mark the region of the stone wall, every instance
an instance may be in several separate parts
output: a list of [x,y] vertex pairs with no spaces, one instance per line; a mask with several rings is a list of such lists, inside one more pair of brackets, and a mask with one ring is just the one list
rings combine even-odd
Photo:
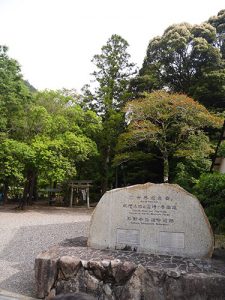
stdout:
[[[131,256],[129,261],[124,259],[118,259],[114,253],[105,251],[103,256],[99,256],[99,260],[90,253],[91,249],[79,247],[77,249],[83,249],[83,257],[70,255],[66,255],[55,246],[47,252],[41,254],[36,258],[35,265],[35,273],[37,288],[37,298],[50,298],[55,295],[77,292],[84,292],[102,300],[140,300],[144,299],[149,300],[179,299],[197,300],[206,299],[208,300],[225,299],[225,278],[224,269],[221,269],[219,265],[213,267],[212,260],[204,261],[185,260],[181,258],[171,257],[161,257],[157,256],[155,260],[151,256],[136,254],[136,260]],[[76,247],[67,249],[66,253],[77,253]],[[89,259],[83,259],[86,249],[88,249],[86,255]],[[129,257],[129,252],[123,252],[122,255]],[[144,263],[143,257],[152,263]],[[96,250],[93,251],[96,256]]]

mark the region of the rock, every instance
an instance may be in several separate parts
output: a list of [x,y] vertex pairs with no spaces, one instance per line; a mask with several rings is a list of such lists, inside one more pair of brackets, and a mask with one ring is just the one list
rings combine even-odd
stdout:
[[77,278],[70,278],[67,280],[59,279],[56,283],[56,295],[61,294],[65,294],[74,292],[78,292],[79,290],[79,282],[75,279]]
[[105,278],[106,270],[103,266],[101,262],[99,261],[91,261],[93,260],[89,261],[88,265],[88,269],[92,270],[93,273],[98,279],[103,280]]
[[164,282],[166,278],[166,272],[164,270],[157,268],[152,267],[148,267],[147,270],[148,273],[154,286],[160,286],[162,282]]
[[83,268],[87,269],[88,267],[88,261],[85,260],[81,260],[81,265],[82,263]]
[[112,260],[110,266],[111,264],[111,273],[114,278],[116,278],[116,274],[118,269],[122,263],[119,259],[114,259],[116,260]]
[[187,274],[184,276],[182,276],[178,279],[168,278],[164,285],[164,289],[167,299],[171,299],[178,300],[182,299],[195,300],[197,299],[202,300],[220,300],[225,299],[225,288],[224,290],[225,282],[225,277],[221,275],[217,274],[211,274],[198,273],[194,274]]
[[179,278],[181,276],[181,272],[177,270],[171,269],[172,270],[167,270],[166,275],[167,273],[167,276],[175,278]]
[[56,289],[54,288],[52,289],[51,290],[48,295],[45,299],[45,300],[49,300],[53,299],[56,295]]
[[35,277],[37,293],[37,297],[40,298],[44,298],[49,295],[50,292],[57,277],[58,271],[57,266],[58,260],[58,256],[57,252],[54,251],[53,247],[51,251],[40,253],[35,260]]
[[53,300],[97,300],[97,298],[96,298],[91,295],[84,293],[80,293],[81,292],[77,293],[71,293],[58,295],[55,297],[51,299]]
[[100,284],[99,280],[95,277],[89,274],[89,273],[86,269],[85,274],[85,278],[83,278],[84,282],[85,282],[86,288],[87,293],[91,293],[95,295],[99,293],[99,288]]
[[98,249],[117,249],[156,254],[200,258],[211,257],[213,249],[214,240],[210,225],[202,207],[198,199],[177,185],[169,184],[158,184],[146,183],[113,190],[106,192],[98,203],[92,216],[88,240],[88,246]]
[[108,268],[110,265],[110,260],[105,260],[105,259],[101,261],[101,263],[104,268]]
[[106,296],[112,296],[112,290],[109,284],[104,284],[103,286],[103,290]]
[[120,300],[135,299],[135,300],[150,299],[163,299],[161,293],[161,291],[157,285],[155,286],[154,282],[146,269],[141,265],[139,265],[136,269],[129,281],[128,281],[124,287],[120,296]]
[[59,268],[61,272],[60,277],[62,276],[63,278],[67,279],[71,277],[76,276],[76,275],[78,271],[81,266],[81,262],[80,259],[72,256],[64,256],[60,258],[59,263]]
[[137,267],[134,263],[126,261],[126,262],[123,263],[118,265],[117,269],[116,267],[116,272],[114,278],[115,276],[115,281],[119,284],[121,284],[127,281]]
[[[84,268],[81,263],[78,271],[73,274],[75,266],[80,264],[74,264],[75,258],[63,257],[59,260],[57,252],[51,251],[48,253],[43,253],[37,257],[35,267],[36,277],[39,281],[38,286],[38,297],[41,298],[47,297],[48,300],[53,298],[56,290],[56,295],[61,294],[76,293],[87,293],[99,300],[140,300],[145,299],[162,300],[169,299],[178,300],[182,299],[195,300],[219,300],[225,299],[225,275],[211,272],[197,273],[181,271],[177,268],[173,268],[168,269],[157,266],[149,266],[137,265],[132,262],[116,259],[102,263],[102,260],[91,260],[84,263],[87,268]],[[61,276],[58,271],[62,266],[65,267],[64,272],[69,276]],[[167,258],[170,264],[169,258],[161,257],[157,257],[163,264]],[[174,258],[174,263],[178,264],[180,259]],[[186,263],[196,263],[187,259]],[[220,273],[224,272],[224,266],[220,269]],[[185,260],[180,258],[185,266]]]

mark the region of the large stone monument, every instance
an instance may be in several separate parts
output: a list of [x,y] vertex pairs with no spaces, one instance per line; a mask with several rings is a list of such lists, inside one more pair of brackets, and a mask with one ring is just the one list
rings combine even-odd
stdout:
[[213,237],[209,223],[199,202],[195,197],[176,185],[164,184],[149,184],[139,185],[113,190],[106,193],[99,202],[92,216],[88,244],[86,237],[78,237],[55,245],[39,255],[35,261],[35,275],[38,298],[53,299],[52,295],[62,295],[62,299],[66,299],[64,294],[71,293],[68,297],[74,298],[82,293],[86,293],[86,297],[92,295],[95,299],[110,300],[140,300],[145,299],[162,300],[171,299],[206,300],[225,299],[225,268],[224,259],[221,252],[214,252],[215,256],[211,259],[204,259],[211,256],[213,247]]
[[213,235],[210,225],[202,207],[198,199],[177,185],[165,184],[156,184],[149,183],[141,185],[137,185],[124,188],[115,189],[108,192],[102,197],[95,210],[92,216],[88,241],[88,246],[99,249],[121,249],[154,254],[201,258],[207,257],[211,257],[213,249]]

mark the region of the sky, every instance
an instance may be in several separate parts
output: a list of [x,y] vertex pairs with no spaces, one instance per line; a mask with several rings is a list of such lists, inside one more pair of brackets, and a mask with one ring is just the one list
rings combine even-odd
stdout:
[[90,75],[94,70],[94,65],[91,61],[94,55],[101,53],[101,48],[114,33],[123,37],[130,44],[128,51],[131,55],[131,61],[141,67],[150,39],[158,35],[162,35],[164,30],[173,23],[187,22],[191,24],[200,24],[218,13],[221,9],[225,9],[225,0],[119,0],[0,0],[0,44],[9,46],[9,56],[15,59],[20,63],[23,76],[38,90],[49,89],[74,88],[78,91],[92,79]]

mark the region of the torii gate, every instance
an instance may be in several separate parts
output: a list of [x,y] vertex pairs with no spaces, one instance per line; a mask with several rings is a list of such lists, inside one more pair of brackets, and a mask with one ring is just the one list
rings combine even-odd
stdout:
[[73,180],[75,181],[71,181],[69,185],[71,187],[70,202],[70,207],[74,206],[73,205],[73,196],[74,188],[76,188],[78,190],[85,190],[86,194],[87,207],[89,210],[90,206],[89,192],[89,188],[93,185],[90,184],[94,181],[90,180]]

